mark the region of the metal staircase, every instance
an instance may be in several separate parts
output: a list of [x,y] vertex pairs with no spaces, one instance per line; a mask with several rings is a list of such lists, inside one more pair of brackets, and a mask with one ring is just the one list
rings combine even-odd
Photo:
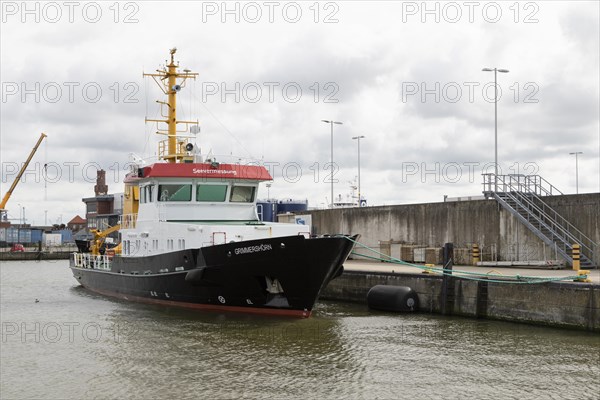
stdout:
[[599,263],[599,245],[593,241],[544,202],[541,197],[551,195],[562,195],[562,192],[538,175],[524,175],[518,174],[500,175],[490,174],[483,174],[484,182],[484,195],[488,198],[492,197],[497,200],[499,204],[513,215],[568,262],[572,265],[572,244],[579,243],[581,251],[580,262],[581,268],[596,268]]

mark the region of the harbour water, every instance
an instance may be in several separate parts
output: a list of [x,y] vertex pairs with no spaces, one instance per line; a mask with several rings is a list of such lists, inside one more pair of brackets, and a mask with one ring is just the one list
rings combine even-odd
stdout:
[[217,399],[344,399],[501,398],[506,399],[549,398],[596,399],[600,390],[600,334],[480,320],[422,314],[397,315],[370,311],[363,305],[320,302],[309,319],[297,319],[198,312],[112,300],[89,292],[77,285],[70,272],[67,261],[13,261],[0,263],[1,342],[0,399],[212,398]]

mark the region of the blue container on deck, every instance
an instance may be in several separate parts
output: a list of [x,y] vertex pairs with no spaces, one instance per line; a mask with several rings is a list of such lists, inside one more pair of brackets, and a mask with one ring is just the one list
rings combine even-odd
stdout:
[[308,208],[308,200],[298,200],[288,199],[286,200],[277,200],[257,201],[257,212],[261,221],[271,222],[275,222],[278,214],[295,213],[306,211]]
[[277,203],[272,201],[258,201],[257,204],[257,210],[260,221],[274,222],[277,211]]
[[282,200],[278,202],[277,214],[294,213],[307,211],[308,207],[308,200],[296,200],[290,199],[288,200]]

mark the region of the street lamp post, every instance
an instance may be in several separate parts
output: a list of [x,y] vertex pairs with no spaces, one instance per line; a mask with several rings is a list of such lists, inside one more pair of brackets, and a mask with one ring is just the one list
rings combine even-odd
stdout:
[[331,208],[333,208],[334,198],[333,200],[334,190],[334,174],[333,153],[333,125],[336,124],[342,125],[342,122],[330,120],[323,120],[321,121],[330,124],[331,128],[331,160],[330,160],[332,172],[331,173]]
[[358,136],[352,137],[353,140],[357,140],[358,150],[358,202],[359,208],[361,205],[361,185],[360,164],[360,140],[366,136],[360,135],[362,136]]
[[498,146],[497,123],[497,109],[498,95],[497,76],[497,72],[506,73],[510,71],[506,69],[490,68],[483,68],[482,71],[489,72],[494,71],[494,82],[495,94],[494,98],[495,110],[495,191],[497,191],[498,175]]
[[579,154],[583,154],[583,152],[571,152],[570,155],[575,155],[576,163],[576,194],[578,194],[578,156]]

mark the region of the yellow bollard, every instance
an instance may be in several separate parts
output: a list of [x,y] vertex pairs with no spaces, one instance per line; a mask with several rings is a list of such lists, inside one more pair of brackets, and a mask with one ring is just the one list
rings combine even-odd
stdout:
[[425,268],[426,267],[422,272],[422,273],[427,274],[433,274],[434,272],[432,268],[433,267],[436,265],[432,264],[425,264]]
[[475,244],[475,242],[472,246],[472,264],[475,266],[477,266],[477,264],[480,260],[480,252],[478,244]]
[[588,283],[592,282],[590,278],[585,276],[589,276],[590,271],[588,270],[578,270],[578,276],[579,278],[574,279],[574,282],[583,282]]
[[572,260],[573,260],[572,264],[573,270],[579,271],[580,269],[580,245],[576,243],[572,245]]

